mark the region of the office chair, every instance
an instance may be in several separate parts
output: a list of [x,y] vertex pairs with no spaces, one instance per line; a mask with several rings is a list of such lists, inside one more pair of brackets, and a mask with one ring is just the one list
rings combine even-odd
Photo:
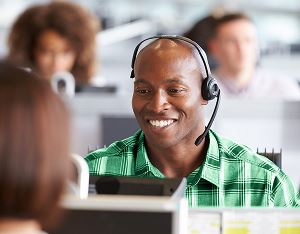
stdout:
[[75,154],[71,154],[72,163],[73,163],[75,171],[74,172],[76,178],[74,179],[77,181],[70,181],[69,186],[69,188],[73,190],[72,192],[79,196],[81,199],[85,199],[88,197],[89,181],[89,169],[87,164],[85,160],[79,155]]
[[265,147],[264,151],[259,151],[258,147],[257,149],[257,154],[267,157],[270,160],[276,165],[280,168],[282,167],[282,150],[281,148],[279,152],[274,152],[274,147],[271,152],[267,152],[266,148]]

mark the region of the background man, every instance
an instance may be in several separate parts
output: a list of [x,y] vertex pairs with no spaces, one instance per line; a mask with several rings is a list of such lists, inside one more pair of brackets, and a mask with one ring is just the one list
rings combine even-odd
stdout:
[[213,72],[216,79],[217,79],[224,96],[235,97],[247,97],[251,98],[262,97],[277,97],[287,99],[300,99],[300,90],[296,81],[289,77],[261,69],[257,64],[258,56],[258,43],[255,26],[249,17],[241,13],[235,13],[231,14],[227,14],[215,20],[214,23],[215,32],[212,40],[209,41],[209,49],[212,55],[216,60],[218,65]]

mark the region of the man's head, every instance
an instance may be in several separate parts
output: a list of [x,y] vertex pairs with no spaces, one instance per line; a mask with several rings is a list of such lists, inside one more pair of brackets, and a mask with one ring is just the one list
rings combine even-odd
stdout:
[[254,69],[256,64],[257,58],[257,51],[258,47],[257,43],[256,30],[255,26],[249,17],[241,13],[237,13],[235,14],[228,14],[216,20],[215,31],[214,36],[209,45],[212,54],[216,59],[218,63],[219,69],[223,72],[227,74],[237,74],[243,71],[250,71]]
[[201,91],[202,80],[207,76],[203,62],[195,46],[181,40],[164,38],[156,40],[145,47],[137,56],[134,66],[135,81],[134,84],[134,91],[132,99],[132,104],[133,110],[141,128],[145,134],[147,144],[162,148],[166,148],[180,144],[193,144],[198,135],[202,133],[204,129],[204,118],[202,112],[202,105],[206,105],[207,101],[202,98]]

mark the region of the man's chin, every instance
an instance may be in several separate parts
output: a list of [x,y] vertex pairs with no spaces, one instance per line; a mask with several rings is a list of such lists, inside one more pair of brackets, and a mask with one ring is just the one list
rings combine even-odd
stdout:
[[174,135],[164,134],[166,135],[160,135],[145,133],[145,139],[148,144],[156,147],[163,148],[167,148],[171,146],[176,144],[176,139],[174,139]]

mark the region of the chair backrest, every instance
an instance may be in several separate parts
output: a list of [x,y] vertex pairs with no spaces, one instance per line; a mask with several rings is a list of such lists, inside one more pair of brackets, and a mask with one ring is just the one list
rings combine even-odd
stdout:
[[84,199],[88,197],[89,179],[89,169],[87,164],[85,160],[79,155],[75,154],[71,154],[72,162],[76,169],[76,181],[77,185],[76,185],[78,192],[79,197],[82,199]]
[[270,160],[276,165],[280,168],[282,167],[282,150],[281,148],[279,152],[275,152],[273,147],[272,152],[267,151],[265,147],[264,151],[259,151],[258,147],[257,150],[257,154],[267,157]]

